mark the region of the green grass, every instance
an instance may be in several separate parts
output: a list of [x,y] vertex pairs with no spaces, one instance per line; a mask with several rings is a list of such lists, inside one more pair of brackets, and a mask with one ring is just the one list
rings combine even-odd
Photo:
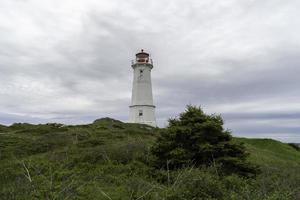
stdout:
[[300,152],[288,145],[274,140],[266,139],[257,139],[235,138],[235,142],[243,142],[250,154],[250,161],[260,165],[263,172],[254,181],[235,176],[221,177],[214,168],[199,169],[191,168],[173,171],[155,170],[148,165],[151,159],[150,146],[154,143],[159,130],[146,125],[134,124],[128,124],[115,120],[105,118],[88,125],[66,126],[59,124],[32,125],[28,124],[15,124],[9,127],[0,126],[0,199],[6,200],[23,199],[104,199],[120,199],[124,200],[137,199],[142,200],[163,199],[167,200],[186,199],[260,199],[300,199]]
[[288,167],[299,166],[300,164],[300,152],[298,151],[294,148],[289,145],[275,140],[269,139],[255,139],[239,138],[235,138],[236,141],[244,143],[247,149],[250,153],[250,160],[260,165],[268,166],[272,166],[276,167],[281,166]]

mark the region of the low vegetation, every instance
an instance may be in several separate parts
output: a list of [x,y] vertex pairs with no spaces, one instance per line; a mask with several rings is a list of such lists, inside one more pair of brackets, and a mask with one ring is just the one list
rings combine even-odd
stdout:
[[[107,118],[101,119],[87,125],[67,126],[60,124],[33,125],[29,124],[14,124],[10,126],[0,126],[0,199],[6,200],[45,199],[120,200],[132,199],[139,200],[159,200],[224,199],[229,200],[234,199],[265,200],[300,199],[300,152],[291,146],[274,140],[266,139],[256,139],[232,138],[229,133],[221,128],[221,119],[216,116],[208,116],[202,113],[208,119],[215,119],[220,129],[218,137],[224,135],[225,139],[216,141],[218,148],[213,148],[213,143],[204,142],[207,148],[209,155],[205,160],[196,160],[201,147],[193,148],[195,144],[188,145],[185,150],[188,155],[177,160],[177,154],[169,153],[174,150],[178,154],[178,144],[183,143],[187,139],[200,142],[193,135],[181,140],[167,140],[167,137],[179,136],[186,137],[186,128],[196,129],[196,132],[192,131],[188,133],[203,133],[198,125],[181,123],[182,117],[171,120],[168,128],[164,129],[153,128],[146,125],[123,123],[119,121]],[[223,159],[232,158],[233,162],[240,164],[225,169]],[[228,154],[227,147],[237,149],[241,154]],[[251,169],[246,174],[240,169]],[[161,152],[160,145],[167,151]],[[226,144],[230,145],[225,148],[219,147]],[[187,115],[188,119],[194,119]],[[182,130],[182,134],[178,134]]]

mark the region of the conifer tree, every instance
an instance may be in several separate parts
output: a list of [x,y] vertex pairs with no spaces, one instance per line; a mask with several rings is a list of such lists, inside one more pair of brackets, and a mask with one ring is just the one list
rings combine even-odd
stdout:
[[204,113],[200,107],[188,105],[186,111],[180,114],[179,118],[169,119],[169,126],[162,131],[155,144],[152,148],[152,152],[154,156],[154,164],[156,168],[175,169],[183,168],[189,166],[194,166],[198,167],[205,166],[217,166],[221,169],[220,172],[226,174],[234,173],[249,177],[255,175],[258,171],[257,167],[246,161],[248,154],[243,145],[232,141],[232,137],[229,131],[223,129],[223,121],[220,115],[208,115]]

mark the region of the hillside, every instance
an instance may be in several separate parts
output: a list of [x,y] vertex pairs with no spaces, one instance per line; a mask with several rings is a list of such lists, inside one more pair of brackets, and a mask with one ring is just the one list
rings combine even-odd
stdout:
[[300,198],[300,152],[288,145],[277,141],[266,139],[255,139],[235,138],[235,142],[243,142],[250,154],[249,160],[260,165],[262,173],[254,180],[247,180],[236,176],[220,177],[214,169],[191,169],[168,172],[161,170],[154,170],[146,164],[151,160],[149,149],[155,140],[159,130],[145,125],[123,123],[109,118],[105,118],[88,125],[67,126],[60,124],[33,125],[29,124],[14,124],[8,127],[0,126],[0,199],[6,200],[13,199],[154,199],[189,199],[189,195],[196,193],[204,199],[294,199]]
[[255,139],[239,138],[235,138],[235,140],[239,142],[243,142],[250,153],[250,160],[260,165],[267,166],[278,166],[291,167],[295,166],[295,167],[300,165],[300,162],[299,151],[287,144],[282,143],[278,141],[270,139]]

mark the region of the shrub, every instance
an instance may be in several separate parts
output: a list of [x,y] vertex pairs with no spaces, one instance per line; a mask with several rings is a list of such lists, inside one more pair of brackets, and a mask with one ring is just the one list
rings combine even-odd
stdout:
[[0,124],[0,131],[2,132],[6,132],[7,131],[7,127],[3,125]]
[[180,114],[179,119],[170,119],[168,127],[162,131],[155,144],[152,148],[152,152],[154,156],[153,164],[156,168],[173,169],[183,168],[192,165],[197,167],[204,166],[221,165],[221,172],[227,174],[236,173],[247,177],[255,175],[258,172],[257,167],[247,162],[246,159],[248,155],[245,150],[245,148],[242,144],[234,143],[230,134],[230,132],[223,129],[223,121],[221,117],[216,115],[207,115],[198,107],[192,106],[188,106],[185,112]]
[[289,145],[298,151],[300,151],[300,145],[298,144],[292,143],[288,143],[288,145]]

